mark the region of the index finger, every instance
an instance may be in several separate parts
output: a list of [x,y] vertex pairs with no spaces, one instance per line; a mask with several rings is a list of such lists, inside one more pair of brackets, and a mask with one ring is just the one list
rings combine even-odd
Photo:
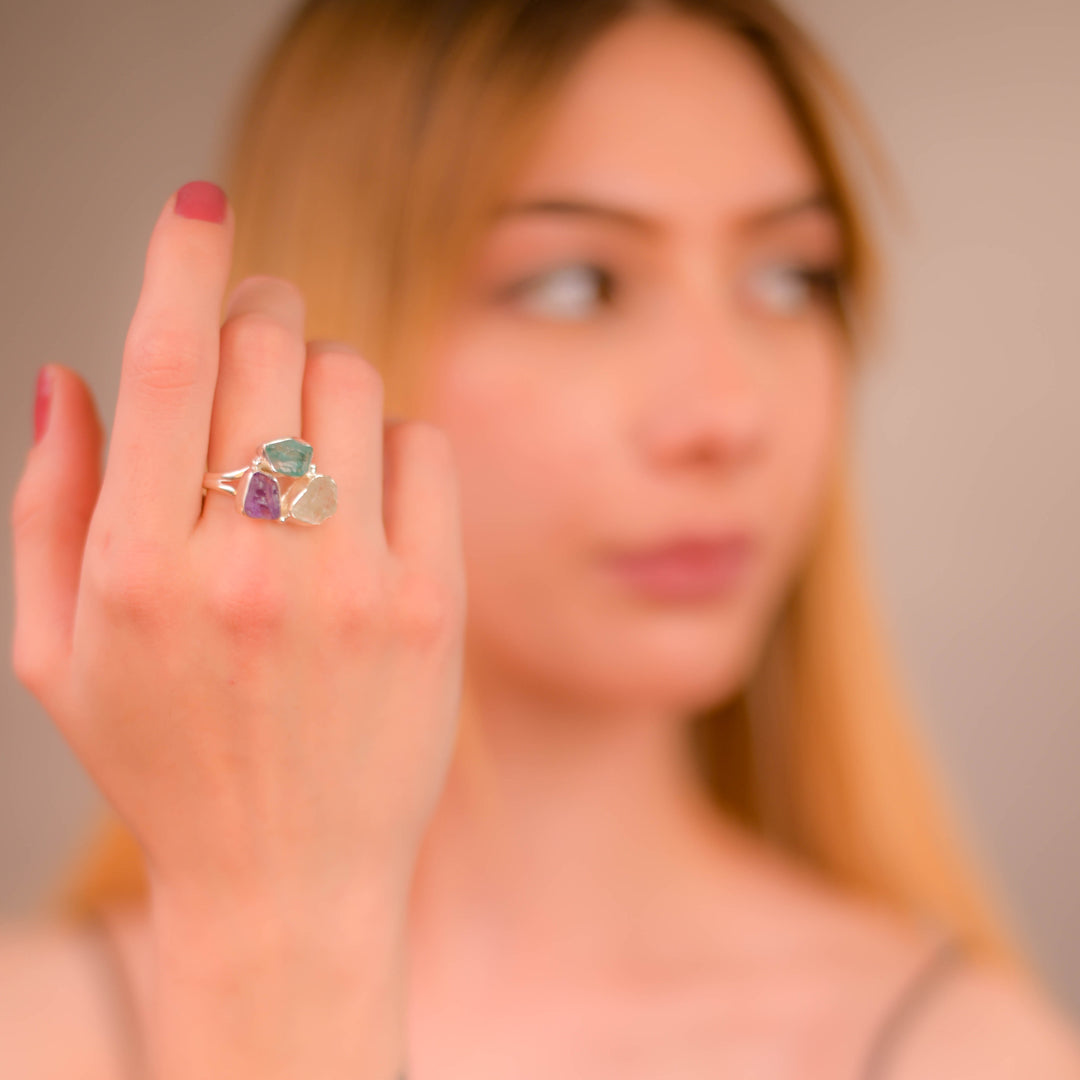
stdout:
[[125,532],[156,542],[190,534],[200,514],[213,399],[217,376],[221,312],[231,261],[235,217],[223,190],[208,181],[192,181],[174,192],[157,218],[148,246],[142,287],[125,342],[114,422],[99,502],[125,522]]

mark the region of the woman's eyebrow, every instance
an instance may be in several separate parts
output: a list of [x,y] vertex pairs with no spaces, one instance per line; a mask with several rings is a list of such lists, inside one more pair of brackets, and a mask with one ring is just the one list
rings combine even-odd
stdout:
[[[622,225],[644,233],[658,233],[662,228],[660,221],[632,209],[615,204],[573,197],[552,196],[536,198],[500,206],[495,215],[496,221],[536,215],[550,215],[594,218]],[[825,189],[816,189],[792,198],[766,204],[741,213],[734,224],[741,231],[754,231],[806,213],[837,215],[835,201]]]
[[816,189],[806,194],[754,210],[742,216],[737,223],[739,228],[749,231],[772,225],[805,214],[816,214],[839,219],[840,215],[835,198],[825,189]]
[[549,215],[596,218],[625,226],[641,232],[657,232],[661,225],[655,219],[615,204],[599,202],[579,198],[552,196],[536,198],[500,207],[495,215],[496,221],[532,216]]

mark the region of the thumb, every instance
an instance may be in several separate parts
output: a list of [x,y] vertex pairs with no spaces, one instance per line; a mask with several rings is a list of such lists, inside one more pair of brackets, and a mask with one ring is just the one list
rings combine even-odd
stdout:
[[105,433],[89,388],[80,376],[60,364],[47,364],[42,370],[43,388],[47,396],[35,411],[45,428],[29,452],[11,506],[15,612],[12,663],[16,675],[43,703],[66,668],[83,554],[90,520],[101,484],[101,455]]

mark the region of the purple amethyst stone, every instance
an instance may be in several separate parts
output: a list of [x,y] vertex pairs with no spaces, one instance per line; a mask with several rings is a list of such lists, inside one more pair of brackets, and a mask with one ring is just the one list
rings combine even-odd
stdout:
[[274,478],[256,470],[251,475],[245,495],[244,512],[248,517],[277,520],[280,516],[280,494],[277,482]]

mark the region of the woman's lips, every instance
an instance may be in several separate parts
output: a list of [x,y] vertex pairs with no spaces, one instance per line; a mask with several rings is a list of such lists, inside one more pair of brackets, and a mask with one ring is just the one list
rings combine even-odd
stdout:
[[609,557],[607,564],[623,582],[642,592],[659,599],[693,599],[717,596],[732,591],[743,578],[754,549],[752,536],[740,533],[712,541],[690,540],[676,542],[648,551],[619,553]]

